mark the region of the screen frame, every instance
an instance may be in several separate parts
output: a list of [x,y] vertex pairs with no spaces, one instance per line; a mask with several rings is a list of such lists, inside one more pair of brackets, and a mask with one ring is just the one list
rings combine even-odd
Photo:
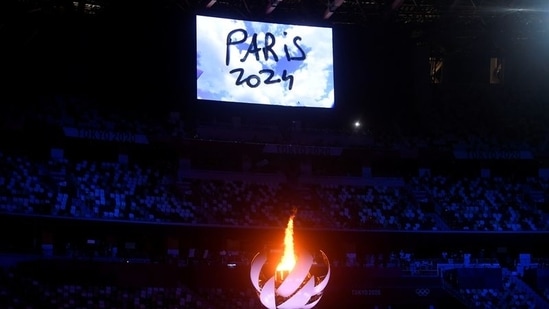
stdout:
[[[203,101],[241,104],[261,105],[291,107],[303,107],[309,109],[333,109],[336,105],[336,88],[335,57],[334,30],[332,26],[303,25],[295,23],[280,23],[267,21],[243,19],[231,17],[223,17],[201,14],[195,14],[195,48],[196,54],[195,61],[197,73],[196,74],[196,88],[195,99],[199,102]],[[329,52],[327,58],[329,58],[329,68],[321,67],[316,69],[325,72],[324,80],[318,79],[322,82],[316,82],[316,88],[308,87],[312,92],[319,89],[318,84],[322,84],[322,90],[328,89],[330,93],[322,92],[322,100],[323,104],[317,104],[315,100],[320,101],[316,93],[317,99],[312,96],[307,96],[303,95],[307,103],[301,103],[301,99],[284,101],[286,96],[279,96],[279,91],[276,96],[280,99],[276,103],[274,99],[266,101],[251,99],[242,99],[242,96],[226,97],[212,95],[204,96],[199,93],[202,89],[200,85],[200,78],[206,76],[200,66],[200,50],[202,47],[200,41],[203,35],[201,30],[202,24],[206,21],[235,22],[262,27],[293,27],[296,29],[308,29],[313,32],[318,31],[326,33],[329,37],[329,42],[322,42],[329,47]],[[245,72],[239,71],[233,71],[233,76],[230,76],[235,83],[234,87],[239,87],[254,86],[257,80],[246,79]],[[247,53],[247,57],[244,61],[249,61],[255,57],[258,62],[262,65],[267,62],[257,60],[257,54],[253,54],[258,50],[252,48],[252,53]],[[283,53],[278,55],[280,62],[283,57],[285,61],[290,61],[287,56],[297,58],[297,62],[299,55],[288,53]],[[227,43],[224,50],[223,59],[225,62],[229,48]],[[249,35],[243,44],[247,44],[249,51],[252,44],[248,44],[251,40]],[[267,55],[267,51],[259,50],[258,54]],[[308,66],[314,61],[306,62],[307,59],[302,61]],[[233,58],[227,61],[230,63],[239,61]],[[273,79],[279,79],[284,81],[280,74]],[[242,73],[243,78],[237,80],[238,75]],[[262,85],[263,89],[272,85]],[[261,48],[258,40],[257,48]],[[229,41],[227,38],[224,43]],[[297,48],[295,51],[300,52]],[[238,40],[242,41],[242,37]],[[268,60],[272,62],[272,58]],[[226,61],[224,64],[228,66]],[[301,98],[298,94],[297,98]],[[305,87],[303,82],[302,87]],[[291,91],[291,88],[286,91]],[[268,55],[272,57],[273,54]],[[240,84],[236,85],[238,81]],[[312,68],[311,71],[316,68]],[[261,86],[256,87],[260,88]]]

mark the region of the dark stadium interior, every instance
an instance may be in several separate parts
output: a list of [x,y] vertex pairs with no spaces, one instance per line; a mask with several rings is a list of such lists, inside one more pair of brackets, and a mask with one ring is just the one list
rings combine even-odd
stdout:
[[[549,308],[549,61],[549,5],[543,0],[345,0],[218,0],[0,0],[0,227],[0,308],[66,308],[265,309],[250,279],[250,267],[257,252],[280,258],[287,219],[295,213],[295,243],[301,249],[325,252],[330,261],[331,278],[316,308],[437,308]],[[335,102],[333,108],[285,107],[197,99],[197,15],[273,23],[326,27],[333,30],[333,67]],[[326,271],[316,261],[311,275]]]

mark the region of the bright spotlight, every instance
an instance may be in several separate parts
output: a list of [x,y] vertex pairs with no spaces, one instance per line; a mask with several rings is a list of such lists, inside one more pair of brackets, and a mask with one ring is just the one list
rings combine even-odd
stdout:
[[333,0],[329,2],[324,14],[324,19],[329,19],[333,14],[344,2],[344,0]]
[[266,14],[270,14],[271,13],[275,10],[278,5],[282,0],[270,0],[267,6],[266,10]]
[[210,0],[207,4],[206,6],[207,8],[211,8],[216,2],[218,0]]

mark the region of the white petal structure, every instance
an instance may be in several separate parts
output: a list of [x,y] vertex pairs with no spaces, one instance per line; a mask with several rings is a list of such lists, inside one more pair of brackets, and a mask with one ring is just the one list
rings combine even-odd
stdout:
[[[252,283],[258,294],[259,299],[264,306],[269,309],[306,309],[313,308],[319,301],[330,278],[330,266],[329,261],[324,252],[320,251],[321,261],[315,261],[312,255],[306,251],[298,255],[295,267],[289,272],[281,282],[277,282],[275,274],[266,274],[269,267],[265,267],[268,262],[267,254],[261,252],[256,255],[251,263],[250,276]],[[312,274],[311,269],[316,267],[314,274]]]

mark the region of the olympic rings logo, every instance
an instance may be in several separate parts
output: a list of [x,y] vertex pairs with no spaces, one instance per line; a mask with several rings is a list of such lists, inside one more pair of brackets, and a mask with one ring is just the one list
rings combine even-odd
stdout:
[[430,293],[430,289],[426,288],[417,288],[415,291],[416,294],[421,297],[425,297],[429,295]]

